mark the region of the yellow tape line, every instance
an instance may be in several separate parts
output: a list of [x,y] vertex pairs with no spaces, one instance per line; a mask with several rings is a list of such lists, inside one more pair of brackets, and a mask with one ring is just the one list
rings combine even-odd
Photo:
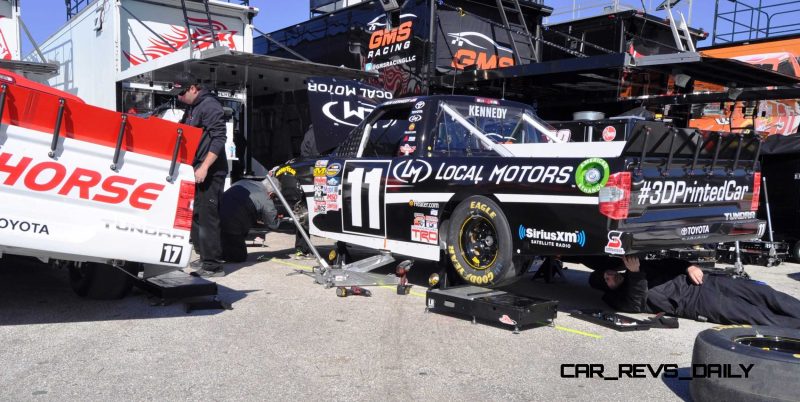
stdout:
[[312,267],[293,263],[280,260],[278,259],[272,258],[263,262],[273,262],[284,265],[300,269],[311,272],[313,270]]
[[558,326],[553,327],[556,328],[555,329],[564,331],[589,337],[596,339],[600,339],[603,337],[602,336],[595,334],[578,330],[565,327],[556,325]]
[[[409,294],[413,296],[421,297],[425,297],[427,296],[423,293],[417,292],[412,290]],[[385,288],[395,290],[396,290],[396,286],[388,285],[381,285],[378,287]]]

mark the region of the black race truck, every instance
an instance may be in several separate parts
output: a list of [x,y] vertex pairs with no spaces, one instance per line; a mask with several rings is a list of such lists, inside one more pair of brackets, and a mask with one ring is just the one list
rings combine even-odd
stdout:
[[680,247],[760,237],[766,225],[755,216],[761,179],[757,159],[761,144],[759,137],[675,128],[663,122],[631,118],[552,124],[540,120],[529,106],[502,100],[462,96],[423,96],[387,101],[377,108],[327,157],[291,161],[275,170],[276,175],[296,180],[298,192],[293,198],[306,201],[312,234],[344,242],[427,260],[447,259],[465,281],[482,286],[499,286],[513,281],[535,255],[572,257],[633,254]]

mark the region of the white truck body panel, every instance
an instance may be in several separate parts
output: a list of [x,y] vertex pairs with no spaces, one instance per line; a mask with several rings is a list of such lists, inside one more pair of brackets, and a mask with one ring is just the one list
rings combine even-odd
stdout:
[[[63,149],[56,161],[48,157],[51,135],[16,126],[4,125],[0,129],[2,140],[2,153],[11,155],[4,166],[18,166],[22,158],[27,157],[32,159],[22,175],[9,186],[7,172],[0,172],[0,179],[6,180],[6,185],[0,187],[4,206],[0,218],[0,252],[81,261],[107,262],[111,259],[180,267],[186,266],[190,256],[189,231],[173,228],[181,181],[166,182],[170,164],[168,160],[123,151],[121,159],[123,163],[118,172],[110,171],[109,166],[114,154],[114,148],[67,138],[63,139]],[[93,200],[93,196],[104,193],[99,183],[81,198],[79,188],[73,188],[65,195],[58,194],[64,183],[76,167],[100,173],[103,179],[118,175],[136,180],[125,201],[115,204]],[[164,189],[146,191],[148,197],[157,195],[157,199],[133,198],[133,190],[146,182]],[[179,164],[178,177],[190,178],[194,175],[191,166]],[[130,202],[150,204],[148,209],[133,207]]]

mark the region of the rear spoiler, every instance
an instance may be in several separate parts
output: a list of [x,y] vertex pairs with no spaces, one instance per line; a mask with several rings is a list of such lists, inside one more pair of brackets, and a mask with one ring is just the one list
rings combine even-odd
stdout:
[[763,141],[760,135],[756,134],[727,133],[711,131],[704,131],[688,128],[676,128],[657,122],[640,122],[635,125],[622,152],[622,156],[638,157],[635,174],[639,174],[644,163],[657,164],[662,176],[668,176],[671,168],[682,167],[688,175],[702,174],[713,175],[716,169],[721,168],[730,175],[739,168],[744,168],[748,174],[754,171],[760,154]]

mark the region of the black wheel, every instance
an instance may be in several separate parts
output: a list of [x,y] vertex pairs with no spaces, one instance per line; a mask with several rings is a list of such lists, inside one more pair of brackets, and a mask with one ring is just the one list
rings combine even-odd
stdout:
[[466,199],[455,208],[450,218],[447,239],[447,254],[455,272],[468,283],[482,286],[493,287],[505,285],[517,279],[518,269],[514,263],[511,232],[506,218],[499,205],[489,198],[481,196],[473,196]]
[[700,333],[695,340],[692,362],[692,369],[696,377],[699,372],[711,367],[723,367],[728,364],[737,375],[743,375],[744,368],[750,367],[746,378],[722,378],[718,375],[698,376],[706,378],[694,378],[690,383],[690,393],[694,400],[702,401],[711,400],[740,401],[744,400],[781,401],[797,400],[800,390],[797,379],[800,378],[800,330],[766,326],[733,325],[709,329]]
[[795,262],[800,263],[800,240],[798,240],[794,245],[792,248],[792,258],[793,258]]
[[70,284],[75,293],[82,297],[105,300],[122,298],[129,292],[133,284],[133,280],[129,274],[136,275],[139,269],[139,265],[132,263],[126,263],[122,270],[109,265],[91,262],[85,262],[81,263],[70,263],[69,270]]

